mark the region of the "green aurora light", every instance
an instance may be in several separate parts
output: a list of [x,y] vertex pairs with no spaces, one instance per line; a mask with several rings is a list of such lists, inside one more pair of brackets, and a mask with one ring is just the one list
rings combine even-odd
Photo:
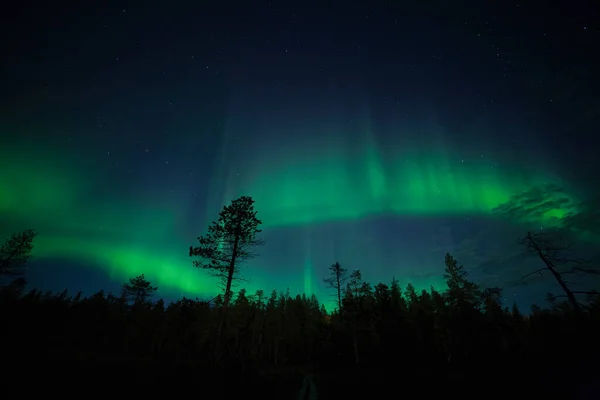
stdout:
[[[464,214],[493,216],[492,211],[515,195],[533,187],[550,183],[561,185],[561,181],[542,173],[522,173],[518,166],[500,168],[496,162],[488,157],[465,159],[445,148],[388,147],[384,155],[371,138],[358,149],[332,145],[319,149],[309,146],[282,146],[269,157],[245,162],[243,177],[226,179],[220,193],[221,205],[242,194],[253,196],[266,233],[287,227],[309,227],[334,221],[354,221],[375,216],[458,216]],[[33,228],[40,231],[35,252],[36,257],[74,259],[104,268],[113,279],[120,280],[142,273],[162,288],[195,296],[212,295],[217,290],[214,280],[192,267],[186,249],[198,235],[203,234],[209,221],[216,218],[216,213],[197,223],[197,233],[191,237],[181,231],[182,224],[189,220],[189,211],[180,199],[144,197],[143,193],[131,194],[118,198],[103,195],[92,179],[66,162],[60,162],[48,155],[41,155],[34,164],[15,152],[2,152],[2,171],[11,171],[0,178],[0,216],[12,227]],[[276,280],[287,283],[291,291],[315,293],[323,300],[327,298],[320,274],[315,273],[311,255],[311,237],[307,235],[302,279],[291,272],[281,272]],[[267,276],[249,271],[251,283],[244,286],[250,291],[282,287]],[[418,288],[443,287],[443,278],[407,277]],[[537,223],[551,225],[573,209],[556,209],[547,212]],[[327,266],[318,266],[324,271]]]
[[[530,171],[524,174],[521,166],[509,166],[499,167],[497,161],[487,157],[466,159],[446,149],[432,146],[426,151],[420,148],[399,149],[390,157],[384,157],[372,140],[368,139],[358,155],[344,149],[343,144],[327,152],[293,146],[277,149],[272,156],[255,163],[249,163],[241,168],[251,178],[241,181],[231,179],[223,198],[224,203],[245,193],[250,193],[260,206],[261,216],[266,226],[298,226],[338,220],[355,220],[376,215],[417,216],[456,216],[468,214],[491,215],[494,209],[507,202],[515,195],[537,186],[553,185],[564,186],[563,182],[556,178],[540,172]],[[553,209],[546,214],[540,224],[551,225],[573,209]]]

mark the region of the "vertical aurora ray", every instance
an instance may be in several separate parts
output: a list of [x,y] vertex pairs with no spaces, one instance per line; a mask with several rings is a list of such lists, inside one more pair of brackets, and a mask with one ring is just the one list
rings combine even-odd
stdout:
[[388,195],[388,178],[386,177],[383,159],[375,138],[373,132],[370,120],[370,114],[369,112],[362,125],[363,134],[365,143],[364,152],[362,155],[363,165],[362,169],[366,172],[366,179],[369,185],[369,201],[374,202],[377,209],[386,210],[386,202]]
[[[235,197],[244,194],[252,195],[261,207],[265,226],[294,226],[334,220],[356,220],[369,216],[390,214],[399,216],[406,215],[421,216],[473,214],[491,214],[492,210],[506,202],[514,195],[550,180],[543,172],[519,173],[519,167],[506,164],[489,156],[478,158],[466,158],[448,146],[436,145],[435,141],[431,141],[429,146],[422,145],[402,146],[396,154],[382,156],[370,133],[366,131],[363,149],[355,156],[353,149],[341,150],[342,143],[336,147],[322,148],[305,143],[290,144],[269,150],[275,156],[262,159],[260,163],[249,162],[240,168],[248,178],[236,188],[228,190],[228,196]],[[391,148],[395,147],[394,143],[386,145]]]
[[304,268],[304,293],[308,296],[314,293],[313,288],[313,268],[311,254],[311,249],[312,243],[311,238],[309,233],[305,233],[305,245]]

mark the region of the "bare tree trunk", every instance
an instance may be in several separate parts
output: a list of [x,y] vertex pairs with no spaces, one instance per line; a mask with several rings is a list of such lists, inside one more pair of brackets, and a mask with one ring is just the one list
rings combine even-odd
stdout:
[[231,288],[234,274],[235,270],[235,264],[237,260],[237,255],[240,237],[239,230],[240,232],[240,222],[238,222],[237,231],[235,238],[229,267],[228,268],[228,273],[226,285],[224,304],[224,307],[226,310],[229,305],[231,298]]
[[[220,360],[222,355],[222,339],[226,317],[228,313],[229,306],[231,299],[231,290],[237,256],[237,252],[239,244],[240,235],[236,233],[232,254],[228,271],[222,313],[217,331],[217,337],[215,349],[217,360]],[[238,233],[240,228],[240,224],[238,221]]]
[[557,271],[555,265],[551,261],[543,252],[539,245],[531,235],[528,235],[527,239],[538,255],[542,260],[545,264],[547,269],[551,272],[565,293],[569,301],[573,307],[576,312],[581,312],[581,308],[574,294],[568,287],[564,281],[562,277]]
[[337,291],[338,303],[338,311],[341,315],[342,310],[342,306],[341,289],[342,291],[341,284],[341,277],[339,271],[336,275],[337,287],[336,286]]
[[581,312],[581,308],[574,294],[568,287],[564,281],[561,276],[555,269],[553,265],[548,260],[544,260],[548,266],[548,268],[564,291],[573,307],[577,312]]

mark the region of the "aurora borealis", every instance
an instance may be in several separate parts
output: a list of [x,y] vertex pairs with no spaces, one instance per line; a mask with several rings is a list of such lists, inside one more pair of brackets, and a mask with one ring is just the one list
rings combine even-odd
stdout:
[[[564,216],[583,216],[585,205],[597,197],[595,144],[598,119],[597,83],[589,78],[595,68],[587,50],[598,44],[598,28],[578,19],[554,26],[561,13],[549,8],[542,19],[533,18],[526,6],[516,9],[456,8],[441,3],[432,8],[378,6],[313,13],[308,6],[276,5],[268,2],[255,7],[239,6],[231,16],[225,9],[122,8],[53,10],[53,22],[45,22],[42,10],[22,10],[14,19],[31,21],[25,26],[13,23],[7,28],[13,38],[3,50],[13,61],[2,69],[7,78],[0,105],[0,234],[31,228],[37,230],[35,257],[26,275],[32,286],[54,290],[115,291],[128,277],[144,273],[167,299],[214,295],[217,282],[193,267],[186,249],[202,234],[224,204],[241,195],[253,196],[263,227],[264,249],[245,268],[250,292],[257,289],[315,293],[324,301],[329,300],[323,281],[329,265],[337,261],[349,269],[361,269],[366,280],[413,282],[417,288],[443,285],[443,254],[451,251],[476,280],[503,287],[508,301],[535,302],[549,290],[544,284],[516,287],[512,284],[527,261],[517,268],[515,238],[528,230],[564,226]],[[584,243],[595,243],[597,230],[572,224],[567,228]],[[564,46],[567,39],[579,46]]]

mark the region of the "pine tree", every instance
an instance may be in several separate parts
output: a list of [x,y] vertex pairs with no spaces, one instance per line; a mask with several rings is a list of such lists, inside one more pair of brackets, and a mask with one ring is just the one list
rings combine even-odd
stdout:
[[33,242],[34,238],[37,236],[37,232],[30,230],[25,230],[25,231],[13,234],[0,248],[0,276],[19,276],[24,274],[23,268],[29,258],[34,247]]
[[406,303],[403,297],[402,289],[401,289],[399,281],[393,276],[390,286],[390,299],[392,308],[397,312],[405,311],[406,307]]
[[446,266],[444,275],[443,275],[446,280],[448,288],[446,296],[449,305],[463,308],[466,307],[478,307],[481,300],[482,294],[479,288],[475,283],[468,280],[468,274],[462,265],[458,265],[457,261],[448,252],[445,257],[445,262]]
[[152,286],[151,282],[145,279],[144,274],[131,278],[127,282],[122,285],[121,294],[123,298],[127,301],[132,301],[136,304],[144,303],[150,300],[153,295],[158,289],[158,287]]
[[361,295],[361,289],[363,285],[362,274],[360,270],[355,270],[351,273],[347,287],[347,291],[351,293],[352,297],[356,299],[356,300],[360,299]]
[[374,298],[378,307],[382,309],[388,309],[390,302],[390,291],[389,286],[383,283],[378,283],[374,288]]
[[337,262],[329,267],[330,277],[323,280],[328,286],[330,288],[334,289],[338,308],[338,312],[341,312],[343,304],[342,303],[342,295],[343,289],[345,284],[348,279],[347,273],[347,269],[342,267],[339,262]]
[[254,200],[247,196],[242,196],[223,208],[219,214],[219,218],[210,225],[206,235],[198,238],[199,246],[195,247],[191,246],[189,252],[190,257],[195,256],[201,258],[192,262],[195,267],[209,270],[213,276],[219,278],[224,290],[224,307],[228,306],[231,300],[232,285],[237,281],[244,280],[241,275],[240,266],[241,262],[250,258],[254,255],[252,248],[263,244],[262,240],[256,238],[257,233],[262,231],[258,228],[263,222],[256,217],[257,211],[254,210]]

